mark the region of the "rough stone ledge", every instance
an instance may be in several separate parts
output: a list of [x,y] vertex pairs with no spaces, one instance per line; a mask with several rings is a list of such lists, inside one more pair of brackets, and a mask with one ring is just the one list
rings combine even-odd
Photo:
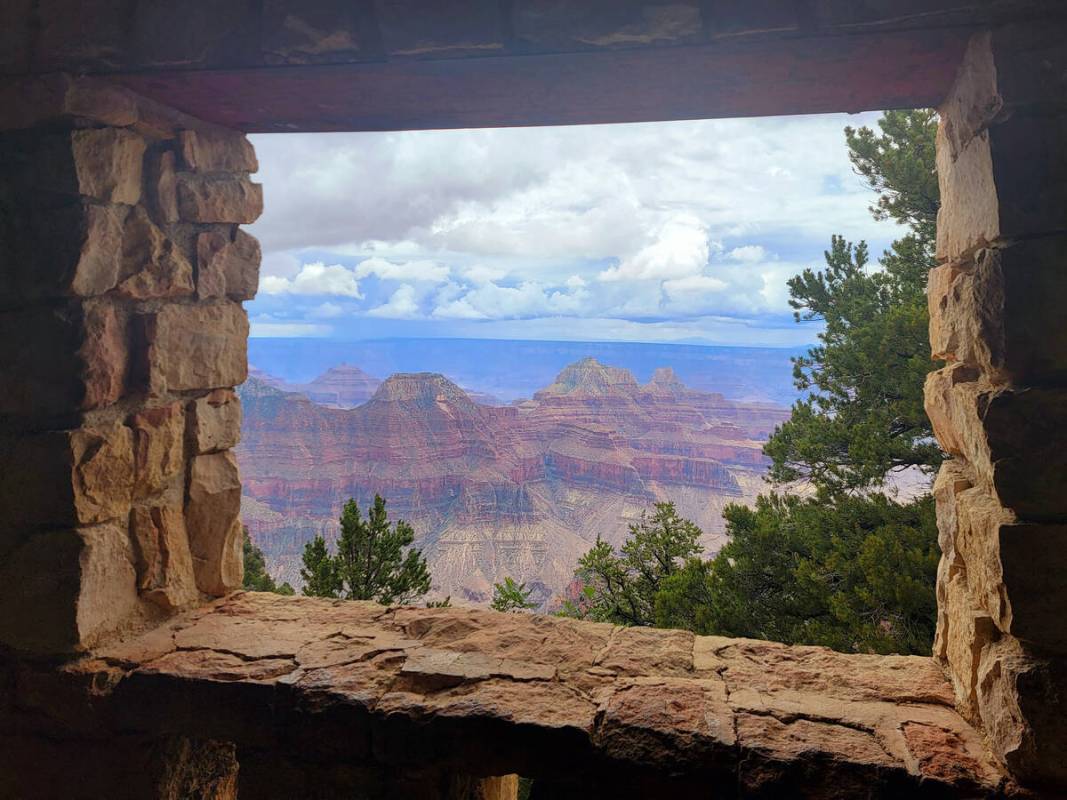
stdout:
[[402,768],[430,763],[481,775],[519,774],[591,787],[622,786],[624,795],[638,787],[721,786],[725,796],[777,796],[803,786],[803,797],[997,797],[1018,795],[977,734],[954,710],[952,689],[931,658],[839,654],[828,649],[694,635],[678,631],[624,628],[543,616],[460,609],[387,608],[373,604],[238,592],[173,620],[147,634],[104,648],[66,668],[66,678],[91,688],[93,715],[119,730],[219,738],[248,750],[274,752],[318,762],[376,763]]

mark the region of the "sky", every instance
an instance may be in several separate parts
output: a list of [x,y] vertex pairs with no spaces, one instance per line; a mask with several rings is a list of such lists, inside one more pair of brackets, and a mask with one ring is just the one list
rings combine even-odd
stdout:
[[900,233],[892,222],[875,222],[867,209],[875,197],[849,164],[842,128],[874,124],[878,114],[838,115],[561,127],[333,134],[267,134],[254,136],[265,198],[265,214],[247,230],[261,241],[264,253],[259,295],[248,306],[254,337],[307,336],[346,339],[413,337],[636,341],[755,346],[798,346],[814,341],[817,323],[796,324],[788,304],[787,279],[807,267],[820,267],[832,233],[868,242],[878,254]]

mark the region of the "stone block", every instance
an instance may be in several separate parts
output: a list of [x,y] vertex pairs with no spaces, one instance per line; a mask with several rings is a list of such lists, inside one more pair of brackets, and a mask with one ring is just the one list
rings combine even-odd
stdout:
[[976,250],[997,240],[1001,233],[998,199],[994,179],[992,158],[988,134],[984,132],[970,139],[958,150],[951,145],[952,140],[961,137],[954,130],[954,125],[950,116],[944,115],[940,120],[937,133],[936,161],[941,201],[937,222],[937,257],[943,261],[961,261],[966,259]]
[[130,519],[130,531],[133,544],[138,588],[145,599],[169,612],[193,604],[198,598],[190,549],[182,510],[164,506],[133,509]]
[[6,378],[0,385],[0,413],[14,417],[48,419],[106,405],[117,400],[123,391],[128,360],[124,319],[121,313],[107,302],[50,308],[42,307],[0,314],[0,363],[5,364]]
[[258,163],[253,147],[243,133],[222,129],[185,130],[179,133],[178,140],[184,168],[194,171],[206,173],[217,172],[257,172]]
[[1067,703],[1063,688],[1067,683],[1067,663],[1062,659],[1040,657],[1027,650],[1024,645],[1012,637],[1005,637],[983,651],[979,672],[980,689],[978,699],[982,727],[993,751],[1006,765],[1014,777],[1026,783],[1055,786],[1067,783],[1067,764],[1061,756],[1067,746],[1067,730],[1063,724]]
[[978,397],[985,397],[992,389],[986,385],[977,383],[977,370],[965,364],[951,364],[943,368],[929,373],[924,385],[924,407],[931,422],[934,434],[942,448],[951,455],[959,456],[972,463],[982,455],[985,439],[978,414]]
[[1067,450],[1062,443],[1063,430],[1067,430],[1067,390],[1034,388],[1020,391],[1001,391],[988,398],[982,420],[988,442],[988,458],[992,468],[992,482],[1001,503],[1023,519],[1031,521],[1055,521],[1067,517]]
[[220,597],[240,586],[243,576],[242,529],[239,518],[241,487],[236,459],[230,451],[198,456],[191,461],[185,512],[185,517],[197,586],[204,593]]
[[0,256],[6,265],[5,279],[0,289],[0,299],[10,306],[29,299],[75,296],[88,297],[102,294],[113,288],[120,279],[123,226],[128,209],[122,206],[105,206],[78,201],[50,208],[35,208],[19,205],[17,197],[0,207]]
[[1010,634],[1043,650],[1067,653],[1067,548],[1067,524],[1000,524],[997,534],[1004,589],[1010,608]]
[[983,649],[996,638],[996,629],[990,616],[973,604],[963,573],[956,573],[939,592],[939,610],[944,613],[936,634],[934,650],[942,654],[942,660],[950,675],[959,705],[965,717],[973,724],[979,720],[978,699],[979,684],[978,674]]
[[197,455],[231,449],[239,443],[242,414],[240,401],[232,390],[218,389],[206,396],[197,399],[188,405],[189,434]]
[[263,211],[262,186],[251,182],[246,178],[229,175],[204,175],[181,172],[178,176],[177,189],[179,212],[184,221],[207,223],[253,223]]
[[172,149],[150,154],[147,161],[145,181],[147,205],[160,223],[171,223],[178,222],[180,218],[177,197],[176,154]]
[[48,654],[85,650],[106,635],[125,626],[139,612],[132,553],[125,524],[109,523],[80,529],[50,531],[32,536],[20,547],[6,556],[0,564],[0,605],[6,612],[0,616],[0,640],[17,650]]
[[621,3],[616,0],[599,0],[577,4],[546,0],[520,0],[514,4],[513,23],[515,37],[536,46],[554,49],[573,49],[577,47],[617,47],[654,44],[685,44],[700,41],[703,32],[700,5],[696,0],[683,0],[677,2]]
[[365,35],[361,31],[358,8],[347,0],[306,0],[297,7],[286,0],[265,0],[263,8],[263,28],[262,45],[265,62],[276,64],[341,63],[360,59],[363,55]]
[[151,393],[232,387],[243,383],[247,376],[247,349],[248,323],[246,313],[239,305],[227,302],[213,305],[168,305],[155,313],[144,315],[139,319],[139,344],[141,348],[140,378]]
[[135,497],[143,498],[162,491],[171,480],[182,472],[184,467],[184,447],[185,419],[183,403],[175,403],[165,406],[147,409],[131,417],[129,425],[133,432],[135,479],[134,489]]
[[1018,111],[968,139],[954,130],[957,124],[951,116],[944,116],[939,124],[937,162],[942,205],[938,215],[937,258],[946,261],[966,260],[977,250],[1003,237],[1009,239],[1067,231],[1063,209],[1067,202],[1067,115],[1053,112]]
[[228,297],[234,300],[249,300],[254,298],[258,287],[261,252],[258,240],[238,229],[233,238],[219,230],[201,234],[197,241],[198,262],[197,293],[200,298]]
[[118,293],[133,300],[168,299],[193,295],[194,289],[192,265],[179,246],[151,221],[143,207],[133,209],[126,221],[122,252],[123,274],[127,276],[117,287]]
[[124,129],[114,128],[75,130],[71,135],[73,155],[80,193],[102,201],[132,205],[139,202],[141,194],[142,166],[146,143],[139,135]]
[[82,342],[77,352],[82,388],[81,409],[99,408],[115,403],[125,394],[127,375],[129,367],[128,321],[123,311],[110,302],[100,302],[86,304],[82,321]]
[[118,424],[108,427],[79,429],[68,433],[72,469],[71,474],[75,516],[79,524],[89,524],[127,518],[131,503],[134,478],[133,433],[129,428]]

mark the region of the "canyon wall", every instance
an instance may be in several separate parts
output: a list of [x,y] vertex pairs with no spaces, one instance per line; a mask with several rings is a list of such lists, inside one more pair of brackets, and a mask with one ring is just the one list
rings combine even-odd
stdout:
[[600,536],[618,545],[629,524],[656,501],[670,500],[705,529],[704,546],[713,553],[722,543],[721,509],[727,502],[751,500],[760,487],[765,464],[760,437],[789,415],[784,407],[730,402],[718,394],[688,390],[667,368],[642,387],[627,370],[605,367],[589,357],[564,369],[555,382],[528,400],[506,408],[481,405],[447,378],[429,373],[394,375],[383,382],[369,402],[349,411],[325,406],[299,393],[288,393],[253,378],[240,390],[245,409],[244,436],[238,451],[244,482],[243,518],[277,576],[297,583],[303,543],[319,532],[333,539],[341,506],[350,496],[366,507],[377,492],[387,499],[391,514],[411,522],[430,560],[436,593],[474,602],[487,602],[494,584],[508,574],[533,586],[536,600],[546,602],[566,587],[579,556]]

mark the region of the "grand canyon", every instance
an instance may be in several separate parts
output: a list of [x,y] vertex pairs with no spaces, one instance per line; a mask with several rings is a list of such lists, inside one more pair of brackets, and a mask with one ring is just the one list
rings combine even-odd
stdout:
[[703,529],[706,552],[715,552],[723,541],[722,506],[752,500],[763,486],[762,442],[789,411],[774,403],[730,401],[721,394],[690,389],[668,368],[660,368],[642,385],[629,371],[585,358],[564,368],[550,386],[505,406],[478,392],[467,392],[443,374],[397,373],[380,382],[355,366],[339,365],[307,384],[289,384],[256,369],[240,391],[244,409],[243,438],[237,452],[243,479],[242,517],[276,577],[298,584],[303,544],[318,533],[334,540],[340,507],[351,496],[365,507],[377,492],[386,498],[391,516],[411,522],[432,570],[435,597],[451,596],[457,603],[484,603],[505,575],[528,584],[537,603],[550,608],[571,581],[576,561],[598,537],[619,545],[631,524],[656,501],[669,500]]

